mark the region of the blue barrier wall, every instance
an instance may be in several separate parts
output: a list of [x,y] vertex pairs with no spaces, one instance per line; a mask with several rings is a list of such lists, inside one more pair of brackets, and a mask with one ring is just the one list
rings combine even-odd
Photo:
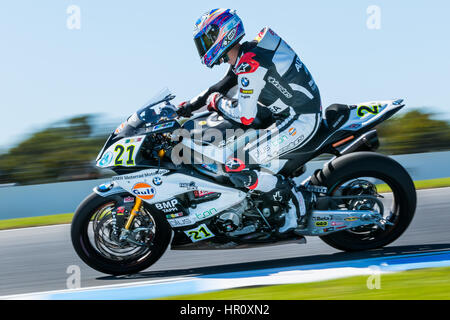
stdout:
[[[74,212],[79,203],[92,192],[93,187],[107,181],[103,179],[95,180],[79,181],[26,186],[12,186],[0,188],[0,220],[5,219],[57,214]],[[393,158],[402,164],[408,171],[414,180],[420,180],[444,177],[450,177],[450,152],[439,152],[435,153],[428,153],[416,154],[393,156]],[[322,168],[324,161],[313,161],[308,164],[306,173],[299,179],[302,180],[313,173],[317,169]]]

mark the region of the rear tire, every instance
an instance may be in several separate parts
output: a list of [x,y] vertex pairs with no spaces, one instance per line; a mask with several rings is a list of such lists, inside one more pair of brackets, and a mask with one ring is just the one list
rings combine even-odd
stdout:
[[413,218],[416,207],[416,191],[412,179],[404,168],[397,162],[390,158],[383,155],[371,152],[356,152],[338,158],[334,160],[323,169],[315,173],[311,179],[312,184],[323,186],[327,186],[329,195],[332,195],[339,186],[346,181],[360,177],[372,177],[380,179],[387,183],[393,192],[396,212],[394,227],[387,225],[385,230],[371,240],[363,239],[357,235],[346,230],[320,237],[324,242],[337,249],[345,251],[357,251],[373,249],[383,247],[391,243],[400,237],[410,224]]
[[156,214],[152,215],[156,227],[155,237],[152,242],[153,245],[149,254],[140,259],[119,261],[106,258],[95,249],[89,238],[88,233],[89,225],[92,217],[99,208],[109,203],[117,203],[121,198],[130,194],[120,194],[103,197],[95,193],[93,193],[80,204],[75,213],[71,226],[71,236],[73,246],[79,257],[88,265],[96,270],[107,274],[116,275],[133,274],[148,268],[158,260],[163,254],[169,245],[171,238],[171,227],[163,216]]

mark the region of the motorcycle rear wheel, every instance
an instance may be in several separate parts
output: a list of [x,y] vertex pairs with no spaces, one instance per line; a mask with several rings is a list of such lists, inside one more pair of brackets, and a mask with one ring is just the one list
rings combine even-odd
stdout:
[[328,187],[328,195],[335,195],[341,186],[347,182],[353,180],[363,177],[370,177],[384,181],[392,192],[394,201],[388,221],[394,225],[385,225],[385,230],[375,230],[374,234],[360,233],[350,230],[346,230],[319,237],[327,244],[337,249],[350,252],[374,249],[383,247],[391,243],[400,237],[406,230],[410,224],[414,216],[416,207],[416,192],[413,181],[405,169],[396,161],[386,156],[371,152],[356,152],[338,158],[334,160],[323,169],[315,173],[311,179],[312,184]]

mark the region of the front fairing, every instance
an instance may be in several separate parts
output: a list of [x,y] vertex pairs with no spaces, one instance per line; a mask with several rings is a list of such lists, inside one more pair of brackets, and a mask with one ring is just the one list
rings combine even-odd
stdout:
[[140,150],[148,135],[173,131],[181,126],[176,119],[176,108],[168,102],[175,97],[167,91],[164,91],[149,102],[143,107],[134,113],[124,122],[118,126],[115,130],[108,138],[96,159],[97,166],[103,168],[107,168],[120,166],[125,167],[135,166],[141,163],[143,159],[140,156]]

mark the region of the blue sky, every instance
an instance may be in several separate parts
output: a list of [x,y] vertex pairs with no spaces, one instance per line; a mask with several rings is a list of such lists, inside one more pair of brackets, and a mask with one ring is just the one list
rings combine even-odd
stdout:
[[[313,75],[320,89],[324,107],[334,102],[349,103],[404,97],[409,107],[430,107],[449,118],[450,82],[449,1],[402,1],[396,0],[384,1],[337,1],[329,0],[307,1],[167,1],[42,0],[38,1],[12,0],[0,2],[0,113],[2,120],[3,133],[0,137],[0,149],[13,145],[28,134],[53,122],[72,115],[88,113],[103,113],[106,118],[119,119],[125,118],[162,88],[168,86],[177,96],[177,102],[190,98],[220,78],[226,71],[225,65],[210,70],[201,65],[192,38],[193,23],[204,11],[219,7],[235,8],[243,20],[248,40],[252,39],[263,26],[270,26],[294,48]],[[66,27],[67,9],[72,4],[81,9],[81,30],[70,30]],[[365,12],[370,5],[377,5],[381,11],[381,30],[371,30],[365,25],[369,15]]]

